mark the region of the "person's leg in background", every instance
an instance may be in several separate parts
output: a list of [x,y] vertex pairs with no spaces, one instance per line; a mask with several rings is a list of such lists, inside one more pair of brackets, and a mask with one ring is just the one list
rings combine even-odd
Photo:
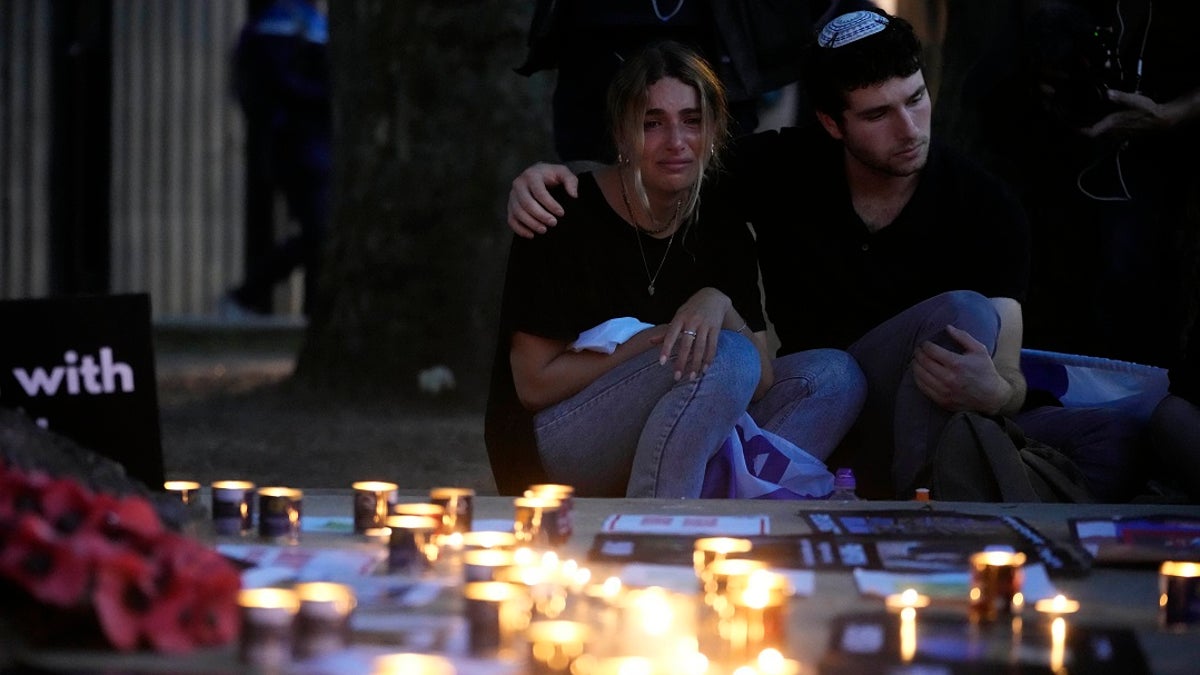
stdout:
[[762,399],[750,405],[749,412],[761,429],[776,433],[822,461],[829,457],[856,420],[866,397],[866,379],[854,358],[844,351],[832,349],[813,349],[787,355],[773,360],[774,383]]
[[1185,492],[1192,503],[1200,503],[1200,408],[1182,396],[1170,394],[1160,402],[1151,416],[1150,429],[1154,452],[1163,474],[1171,479],[1171,484]]
[[867,398],[858,420],[847,439],[847,449],[855,455],[851,464],[857,474],[859,494],[869,498],[910,499],[916,487],[926,487],[928,460],[951,413],[934,403],[917,388],[910,364],[916,346],[943,333],[946,325],[953,325],[970,334],[992,352],[999,332],[999,315],[989,299],[974,291],[951,291],[921,302],[877,326],[848,348],[860,365],[868,383]]
[[1115,503],[1128,502],[1144,490],[1147,477],[1147,441],[1146,424],[1130,413],[1112,408],[1081,408],[1042,406],[1016,414],[1013,419],[1027,436],[1062,451],[1080,468],[1087,480],[1090,491],[1100,502]]

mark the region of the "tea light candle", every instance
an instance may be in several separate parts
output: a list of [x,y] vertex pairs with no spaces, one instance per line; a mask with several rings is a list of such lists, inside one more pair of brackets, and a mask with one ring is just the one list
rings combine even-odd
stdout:
[[386,519],[390,512],[391,505],[396,501],[396,492],[399,486],[395,483],[380,481],[357,481],[352,484],[354,498],[353,507],[353,514],[354,532],[361,534],[367,530],[384,526]]
[[253,520],[253,496],[256,485],[252,482],[239,480],[222,480],[211,483],[211,506],[213,526],[216,533],[222,535],[245,535],[251,531]]
[[888,609],[899,611],[908,608],[918,609],[928,607],[930,603],[929,596],[921,594],[914,588],[909,588],[900,593],[888,595],[885,599],[885,603]]
[[515,564],[515,555],[513,551],[502,549],[480,549],[463,552],[463,558],[464,580],[468,582],[483,581],[494,581],[499,578],[498,571],[510,568]]
[[397,653],[378,656],[373,660],[371,674],[376,675],[456,675],[456,669],[453,663],[446,657],[428,654],[410,653]]
[[293,590],[274,588],[241,589],[237,596],[242,625],[238,652],[240,662],[266,670],[277,670],[287,665],[291,660],[292,626],[300,604],[297,594]]
[[469,488],[453,487],[438,487],[430,490],[429,494],[431,502],[442,507],[444,512],[443,533],[465,533],[471,530],[473,519],[473,505],[475,490]]
[[344,584],[325,582],[304,582],[296,585],[294,589],[299,601],[299,608],[295,623],[294,652],[296,658],[305,659],[340,650],[346,647],[349,641],[351,615],[357,604],[353,590]]
[[259,500],[259,535],[263,538],[293,544],[298,542],[301,530],[302,490],[283,487],[265,487],[258,490]]
[[462,534],[462,543],[465,551],[480,549],[514,549],[517,545],[516,537],[512,532],[495,531],[471,531]]
[[1023,584],[1023,567],[1026,557],[1023,553],[997,550],[977,553],[970,556],[971,586],[969,597],[969,606],[970,618],[974,621],[990,622],[995,620],[1001,615],[1010,615],[1020,612],[1023,602],[1022,588]]
[[703,585],[705,574],[709,566],[717,560],[724,560],[731,554],[742,554],[751,551],[752,543],[749,539],[728,537],[705,537],[696,539],[693,546],[693,563],[696,574]]
[[178,498],[185,505],[191,505],[199,499],[199,493],[201,486],[199,482],[182,480],[164,481],[164,489]]
[[390,573],[419,575],[431,569],[430,549],[433,545],[431,540],[439,525],[439,521],[434,518],[426,516],[395,515],[387,517],[387,525],[390,530],[388,568]]
[[1160,610],[1159,615],[1160,623],[1164,628],[1176,630],[1200,623],[1200,563],[1173,561],[1166,561],[1160,566],[1159,581],[1160,598],[1159,602]]
[[464,613],[467,619],[469,649],[472,656],[484,658],[497,658],[509,660],[516,658],[516,641],[520,634],[528,625],[530,616],[528,595],[517,585],[503,582],[486,581],[466,583],[463,588],[465,606]]
[[784,575],[761,568],[743,576],[731,577],[728,587],[728,600],[734,611],[724,625],[728,630],[728,652],[734,661],[743,661],[767,648],[787,649],[787,639],[786,635],[790,612],[789,599],[794,592],[788,580]]
[[551,533],[552,544],[559,545],[566,542],[573,533],[573,501],[574,487],[564,484],[545,483],[531,485],[525,492],[526,497],[543,497],[558,500],[560,504],[556,522],[557,530]]
[[403,502],[392,505],[391,513],[395,515],[418,516],[433,518],[436,522],[437,528],[434,534],[441,534],[446,532],[444,525],[445,507],[428,502]]
[[362,532],[362,539],[368,542],[379,544],[387,544],[390,539],[391,531],[390,527],[375,527],[368,528]]
[[547,548],[555,546],[560,543],[558,519],[562,502],[548,497],[521,497],[514,500],[514,532],[520,544],[541,548]]
[[753,675],[800,675],[803,667],[799,661],[785,658],[779,650],[768,648],[759,653],[753,668]]
[[1078,611],[1080,606],[1077,601],[1069,599],[1065,596],[1058,593],[1055,597],[1042,599],[1035,602],[1035,610],[1042,613],[1053,615],[1062,615],[1074,613]]
[[530,624],[527,631],[527,638],[529,646],[528,672],[532,675],[570,675],[573,663],[585,653],[589,634],[589,628],[584,623],[568,621],[538,621]]

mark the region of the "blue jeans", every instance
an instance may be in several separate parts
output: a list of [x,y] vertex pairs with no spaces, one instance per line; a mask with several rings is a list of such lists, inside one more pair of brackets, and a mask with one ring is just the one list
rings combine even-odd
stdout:
[[780,435],[823,462],[828,458],[857,419],[867,393],[866,379],[854,358],[846,352],[833,349],[813,349],[783,356],[773,360],[774,383],[764,397],[750,406],[749,411],[759,427]]
[[[868,380],[868,397],[858,424],[850,433],[856,454],[854,464],[862,496],[911,499],[915,488],[928,486],[929,460],[952,413],[935,404],[916,387],[910,364],[915,345],[936,337],[948,323],[966,331],[993,353],[1000,326],[999,316],[988,298],[971,291],[951,291],[926,300],[885,321],[852,345],[848,350],[859,362]],[[1028,437],[1062,450],[1080,467],[1094,496],[1105,502],[1126,501],[1136,494],[1143,481],[1144,426],[1129,414],[1111,409],[1042,406],[1012,416]]]
[[949,323],[967,332],[993,353],[1000,326],[999,315],[987,297],[972,291],[954,291],[941,294],[910,307],[872,329],[848,348],[861,367],[868,383],[867,399],[849,442],[855,455],[851,463],[855,469],[860,495],[875,498],[911,499],[915,487],[925,487],[921,474],[951,414],[929,399],[917,388],[910,364],[916,346],[939,335]]
[[673,362],[660,366],[658,348],[651,349],[617,366],[574,396],[537,413],[534,419],[538,450],[550,481],[573,485],[578,496],[686,498],[699,496],[706,466],[749,403],[761,375],[758,352],[749,339],[732,331],[721,331],[716,356],[706,372],[694,379],[675,380]]

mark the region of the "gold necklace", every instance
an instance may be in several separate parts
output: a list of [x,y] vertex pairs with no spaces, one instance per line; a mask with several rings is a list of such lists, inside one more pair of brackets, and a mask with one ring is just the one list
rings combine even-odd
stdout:
[[675,211],[671,219],[664,225],[660,228],[657,224],[652,213],[647,208],[647,214],[653,228],[648,229],[639,227],[637,219],[631,208],[631,204],[628,198],[627,190],[623,172],[619,170],[618,173],[620,181],[621,193],[624,205],[635,228],[652,235],[660,234],[668,229],[674,224],[678,217],[681,209],[682,200],[677,200],[675,207]]
[[[636,238],[644,268],[648,281],[647,291],[650,296],[654,295],[656,281],[664,266],[674,240],[676,232],[672,232],[667,246],[655,272],[651,275],[644,251],[644,246],[642,242],[642,233],[653,234],[664,232],[674,224],[679,216],[681,205],[681,200],[677,200],[675,213],[664,227],[653,230],[644,230],[639,226],[631,208],[626,189],[623,173],[619,172],[622,198],[625,206],[632,220]],[[650,215],[651,222],[656,225],[653,220],[654,216]]]

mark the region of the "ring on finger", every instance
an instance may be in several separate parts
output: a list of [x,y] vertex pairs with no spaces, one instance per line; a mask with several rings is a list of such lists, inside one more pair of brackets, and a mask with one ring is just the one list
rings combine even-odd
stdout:
[[685,335],[687,335],[694,338],[697,337],[697,332],[692,330],[682,330],[681,333]]

